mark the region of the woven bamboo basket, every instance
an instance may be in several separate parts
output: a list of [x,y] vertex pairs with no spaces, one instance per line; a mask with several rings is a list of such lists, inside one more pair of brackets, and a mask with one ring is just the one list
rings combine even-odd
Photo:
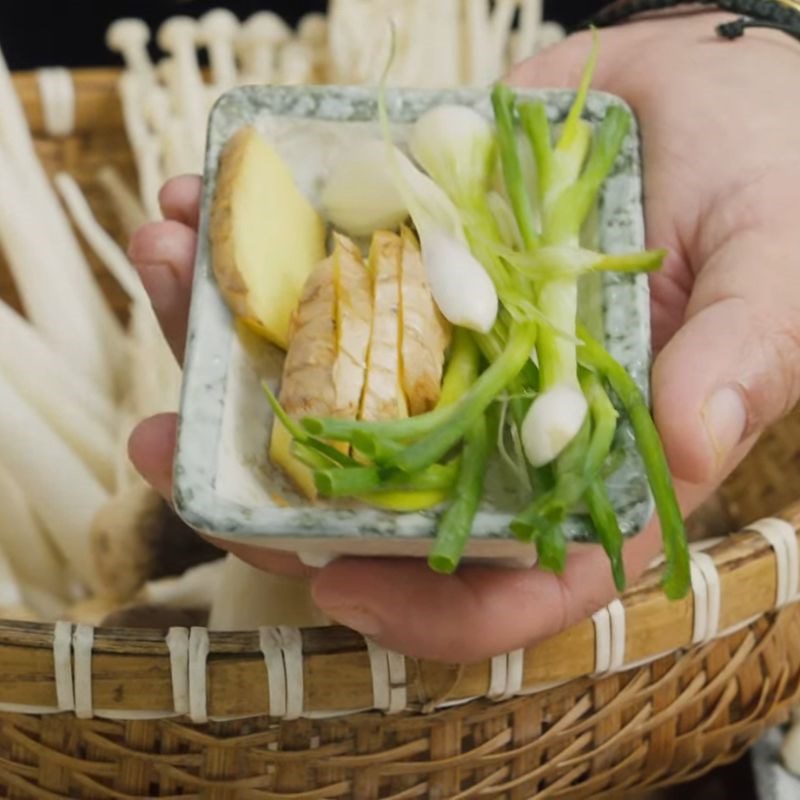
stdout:
[[[342,627],[215,634],[202,629],[164,631],[0,622],[0,794],[17,798],[359,798],[623,798],[695,777],[742,754],[767,727],[783,721],[800,697],[800,610],[794,602],[798,587],[797,527],[800,523],[799,418],[795,414],[770,433],[720,491],[715,519],[725,537],[695,545],[692,595],[672,604],[661,593],[657,566],[614,604],[561,634],[530,649],[469,666],[426,663],[389,654]],[[92,182],[99,165],[112,163],[133,181],[134,172],[121,120],[113,71],[73,72],[77,101],[74,133],[58,139],[46,135],[35,75],[15,76],[43,162],[51,170],[66,169],[80,181],[101,221],[114,233],[115,223]],[[18,305],[7,271],[0,264],[0,295]],[[101,279],[117,309],[124,314],[122,296],[110,280]]]

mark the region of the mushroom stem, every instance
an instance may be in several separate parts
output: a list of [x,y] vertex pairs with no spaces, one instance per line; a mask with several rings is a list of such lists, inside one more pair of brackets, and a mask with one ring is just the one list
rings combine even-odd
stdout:
[[267,84],[273,82],[276,76],[277,56],[278,49],[291,38],[291,30],[282,18],[273,12],[264,11],[253,14],[242,24],[236,37],[235,44],[242,66],[242,80],[246,82],[263,83]]
[[297,28],[297,34],[300,42],[306,45],[309,51],[313,68],[313,74],[315,81],[321,82],[325,80],[328,62],[328,21],[326,15],[321,13],[308,13],[301,18]]
[[[42,381],[46,381],[49,391],[73,406],[82,408],[84,412],[109,432],[115,430],[118,420],[117,411],[107,395],[100,391],[93,382],[80,373],[70,368],[51,344],[24,318],[0,299],[0,341],[14,342],[14,347],[0,347],[0,373],[5,374],[22,394],[27,396]],[[23,387],[19,382],[24,382],[29,388]]]
[[[10,243],[19,235],[28,239],[28,253],[33,249],[37,257],[16,271],[17,281],[24,280],[23,272],[33,273],[37,263],[40,277],[51,286],[48,294],[56,296],[62,309],[81,311],[74,330],[56,313],[54,320],[38,319],[59,349],[73,348],[74,366],[86,372],[109,394],[113,392],[112,366],[119,353],[123,337],[122,330],[91,274],[91,270],[65,217],[42,165],[36,154],[24,112],[13,85],[5,60],[0,51],[0,144],[4,164],[0,202],[11,208],[5,215],[16,219],[3,234],[10,260],[20,261],[22,257]],[[25,301],[34,302],[30,296]]]
[[160,218],[160,210],[157,197],[163,182],[160,161],[160,156],[157,145],[145,122],[142,105],[142,95],[146,84],[133,74],[123,74],[120,79],[119,90],[126,130],[137,168],[140,190],[140,197],[148,220],[156,220]]
[[91,524],[91,550],[99,587],[104,594],[125,600],[132,598],[148,580],[180,574],[189,567],[219,558],[219,550],[208,543],[180,520],[158,494],[148,486],[142,483],[130,487],[112,498],[98,511]]
[[134,192],[128,185],[115,167],[108,165],[100,169],[96,177],[97,182],[104,190],[122,226],[126,238],[130,237],[137,229],[148,220],[139,200]]
[[63,564],[36,519],[24,494],[8,469],[0,462],[0,507],[2,511],[0,518],[0,552],[7,560],[22,588],[22,595],[25,596],[24,586],[36,587],[62,599],[68,594]]
[[310,583],[307,578],[278,575],[263,572],[245,563],[234,556],[229,555],[212,604],[208,627],[213,630],[244,630],[273,625],[289,625],[297,627],[313,627],[327,624],[327,620],[313,603],[310,591]]
[[106,31],[106,43],[109,48],[122,56],[127,69],[142,78],[152,80],[154,76],[153,65],[148,52],[147,46],[150,40],[150,29],[143,20],[135,18],[120,18],[113,22]]
[[536,52],[539,29],[542,22],[542,0],[521,0],[520,19],[519,29],[514,41],[511,57],[515,63],[531,56]]
[[199,19],[200,40],[207,48],[214,82],[223,92],[237,84],[238,75],[234,47],[234,40],[239,28],[238,18],[231,12],[223,8],[217,8],[208,12]]
[[76,226],[91,248],[131,300],[146,301],[146,294],[132,265],[117,243],[97,221],[86,199],[76,181],[68,173],[60,172],[55,176],[54,181],[68,210]]
[[198,66],[196,51],[198,36],[198,23],[188,16],[176,16],[168,19],[160,26],[157,36],[159,46],[173,57],[176,71],[176,79],[174,85],[170,86],[173,105],[186,121],[188,138],[194,153],[203,155],[205,141],[206,114],[203,81]]
[[[35,185],[25,163],[16,161],[0,148],[0,235],[10,268],[29,319],[55,349],[67,360],[71,367],[109,395],[113,395],[113,387],[110,351],[103,339],[104,327],[98,314],[92,314],[103,300],[93,303],[98,288],[92,282],[88,266],[80,255],[81,261],[72,260],[67,236],[75,238],[70,230],[63,238],[53,223],[57,214],[63,216],[59,207],[52,207]],[[122,335],[120,326],[112,319],[117,335]]]
[[475,86],[483,83],[487,70],[486,45],[490,38],[488,7],[486,0],[465,0],[465,33],[464,37],[465,53],[465,61],[467,65],[466,80],[467,85]]
[[279,82],[284,85],[303,85],[309,83],[314,73],[314,66],[311,52],[307,44],[294,40],[286,43],[281,49],[279,56]]
[[91,564],[89,534],[92,519],[108,498],[108,493],[59,435],[34,411],[7,381],[0,376],[0,439],[3,443],[2,458],[5,465],[46,527],[52,542],[74,573],[87,587],[97,586],[96,576]]
[[498,0],[491,14],[490,21],[491,37],[489,51],[490,64],[489,68],[494,80],[499,79],[504,73],[507,67],[509,48],[509,44],[515,13],[519,5],[519,0]]
[[220,579],[224,570],[225,558],[221,558],[190,568],[178,577],[163,578],[147,582],[137,596],[137,601],[144,604],[161,605],[177,608],[210,608]]

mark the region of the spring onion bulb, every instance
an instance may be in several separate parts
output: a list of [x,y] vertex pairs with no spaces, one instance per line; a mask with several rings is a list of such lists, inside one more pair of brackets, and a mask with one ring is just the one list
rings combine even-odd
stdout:
[[486,194],[492,177],[496,158],[494,134],[489,122],[478,112],[466,106],[452,105],[441,105],[433,108],[422,115],[412,127],[409,138],[409,148],[412,156],[443,190],[460,205],[458,198],[467,198]]
[[579,432],[586,417],[588,405],[583,392],[578,388],[562,384],[536,396],[524,420],[521,431],[523,448],[527,458],[533,467],[541,467],[551,462],[557,457]]
[[422,253],[433,298],[444,317],[454,325],[482,333],[488,333],[494,325],[498,310],[498,299],[493,285],[484,268],[474,257],[466,245],[438,228],[430,228],[422,238]]
[[[398,191],[402,196],[419,236],[426,273],[434,301],[442,314],[450,323],[479,333],[487,333],[493,326],[499,310],[499,299],[495,285],[484,267],[473,254],[468,244],[459,212],[449,196],[433,179],[419,169],[393,145],[383,87],[378,99],[378,111],[383,139],[387,149],[388,163]],[[387,79],[384,73],[382,87]]]
[[379,229],[395,229],[408,217],[408,209],[390,171],[385,146],[380,140],[370,140],[362,143],[332,166],[321,192],[320,199],[327,218],[342,231],[353,236],[366,236]]

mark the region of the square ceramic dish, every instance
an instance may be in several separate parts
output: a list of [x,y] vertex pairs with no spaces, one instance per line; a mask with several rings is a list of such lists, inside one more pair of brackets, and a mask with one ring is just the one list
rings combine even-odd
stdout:
[[[278,387],[283,356],[277,349],[238,332],[217,287],[210,261],[208,222],[220,154],[227,140],[243,125],[255,125],[291,166],[299,187],[315,205],[326,173],[339,154],[357,148],[360,140],[378,137],[376,92],[371,89],[338,87],[244,87],[226,94],[216,105],[210,118],[200,225],[186,354],[175,472],[175,505],[187,524],[225,539],[297,552],[313,563],[335,554],[426,556],[441,510],[400,514],[355,505],[311,504],[296,491],[267,455],[272,414],[259,383],[264,379]],[[649,287],[644,276],[602,274],[581,286],[581,315],[647,394],[650,357]],[[607,253],[641,250],[644,239],[638,135],[634,124],[601,197],[589,238]],[[507,527],[513,515],[522,507],[499,460],[491,466],[485,499],[476,518],[466,557],[530,564],[536,556],[532,547],[513,540]],[[623,416],[617,437],[625,458],[608,486],[625,535],[638,531],[652,512],[652,501],[630,428]],[[403,147],[409,124],[429,108],[442,103],[466,104],[491,118],[490,96],[486,90],[429,91],[399,90],[386,92],[395,143]],[[552,123],[563,121],[574,95],[565,91],[521,91],[523,97],[544,100]],[[600,122],[609,104],[623,104],[616,98],[599,92],[589,95],[585,116],[593,123]],[[584,541],[590,533],[585,520],[577,514],[565,526],[570,541]]]

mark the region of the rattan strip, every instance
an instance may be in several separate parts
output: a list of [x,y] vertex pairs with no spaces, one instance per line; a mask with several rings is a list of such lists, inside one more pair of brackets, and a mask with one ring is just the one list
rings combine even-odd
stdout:
[[[14,698],[0,685],[0,710],[15,711],[27,708],[52,712],[74,709],[82,716],[141,719],[187,715],[195,722],[231,720],[267,714],[285,720],[349,715],[370,709],[392,714],[411,709],[440,710],[484,697],[499,702],[514,696],[536,694],[580,677],[614,673],[649,663],[665,655],[658,636],[650,637],[650,652],[633,656],[641,622],[636,610],[644,604],[668,604],[658,593],[656,570],[637,588],[594,615],[580,646],[593,648],[588,669],[560,675],[555,681],[530,680],[537,675],[537,658],[550,643],[497,657],[488,663],[460,668],[454,680],[452,667],[409,660],[360,638],[358,647],[345,634],[339,641],[349,643],[341,649],[324,645],[329,629],[300,631],[285,627],[229,636],[201,629],[169,631],[166,637],[150,632],[144,637],[83,628],[68,638],[71,650],[65,657],[64,628],[56,625],[50,637],[51,659],[40,662],[46,673],[35,680],[41,695],[42,678],[53,681],[53,704],[47,707],[27,696],[27,686],[11,683]],[[688,608],[690,619],[684,640],[674,650],[707,643],[750,623],[760,615],[797,600],[798,575],[797,532],[790,522],[775,518],[754,523],[747,530],[758,531],[692,547],[693,593]],[[143,706],[140,693],[108,705],[109,688],[130,660],[155,657],[162,666],[158,671],[164,684],[156,695],[166,702]],[[226,700],[213,695],[209,687],[223,685],[230,670],[252,674],[252,664],[262,663],[258,684],[263,690],[255,700],[252,693]],[[769,576],[770,600],[765,608],[737,607],[741,598],[739,572]],[[32,634],[32,646],[43,644],[39,630],[0,624],[0,644],[27,648],[26,633]],[[561,656],[575,661],[574,642],[568,634],[563,634]],[[350,674],[352,683],[342,697],[343,675]],[[787,516],[796,520],[796,510]]]
[[[456,790],[443,796],[508,797],[517,788],[519,797],[585,797],[586,782],[576,783],[578,774],[589,780],[592,796],[624,797],[623,788],[636,784],[655,731],[675,720],[687,707],[701,705],[707,711],[678,737],[691,737],[698,745],[661,771],[649,773],[645,783],[654,785],[681,774],[683,778],[726,760],[764,726],[780,719],[784,705],[797,693],[798,654],[787,660],[782,651],[795,637],[798,616],[792,611],[777,616],[773,624],[762,624],[729,642],[710,645],[697,652],[698,665],[707,666],[693,678],[690,698],[654,714],[652,698],[665,680],[645,667],[626,685],[624,676],[610,676],[584,688],[586,697],[600,689],[638,713],[608,738],[600,742],[595,731],[620,705],[602,706],[590,699],[582,703],[579,687],[570,694],[580,713],[564,713],[558,694],[528,700],[526,707],[540,702],[552,720],[545,736],[532,732],[519,747],[512,744],[510,719],[523,708],[519,701],[471,709],[463,719],[460,711],[436,719],[428,737],[413,718],[386,719],[382,724],[382,738],[375,751],[361,754],[358,738],[332,734],[338,739],[335,752],[314,743],[325,739],[327,726],[342,723],[318,722],[304,728],[293,752],[274,751],[265,744],[282,741],[281,727],[259,734],[260,740],[228,728],[207,732],[181,725],[158,723],[162,733],[175,733],[180,752],[157,755],[144,748],[119,747],[117,729],[107,723],[68,720],[77,747],[91,746],[95,761],[77,759],[37,743],[38,722],[14,718],[8,724],[21,726],[20,732],[7,733],[41,763],[56,759],[72,770],[72,781],[85,791],[84,797],[139,797],[117,784],[117,766],[123,757],[138,760],[154,779],[172,778],[185,793],[222,791],[224,775],[205,773],[208,754],[218,747],[237,754],[242,770],[235,785],[281,800],[291,797],[376,797],[430,796],[429,788],[449,782]],[[0,779],[13,775],[7,785],[28,786],[33,797],[37,774],[32,765],[0,761]],[[432,733],[442,724],[458,734],[458,746],[452,755],[439,755]],[[304,765],[307,783],[283,790],[275,776],[295,763]],[[747,702],[740,692],[741,680],[755,669],[761,679],[761,690],[756,700]],[[524,753],[539,753],[538,765],[516,774],[509,769],[510,760]],[[480,744],[475,734],[493,712],[500,733]],[[793,686],[774,678],[779,673],[761,670],[762,659],[791,672]],[[673,684],[694,667],[681,658],[667,674]],[[402,749],[385,746],[406,730],[413,738]],[[375,775],[372,792],[359,792],[359,775]],[[322,765],[340,775],[339,780],[322,780],[317,771]],[[371,724],[367,716],[349,722],[353,731]],[[731,726],[723,716],[730,707],[741,709]],[[592,769],[592,760],[606,755],[607,769]],[[727,668],[715,674],[712,657],[725,662]],[[63,792],[56,796],[79,796]]]

